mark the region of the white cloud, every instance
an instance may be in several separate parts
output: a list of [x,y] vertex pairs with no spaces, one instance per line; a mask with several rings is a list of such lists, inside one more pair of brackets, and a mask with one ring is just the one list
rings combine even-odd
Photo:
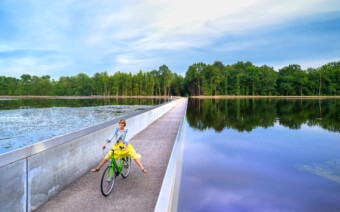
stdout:
[[[53,74],[52,78],[57,78],[59,70],[69,66],[73,63],[69,61],[51,63],[47,63],[38,59],[34,58],[21,58],[23,59],[8,60],[8,59],[4,60],[0,59],[0,68],[1,72],[6,72],[5,76],[10,76],[18,78],[23,74],[27,74],[39,76],[45,75],[49,75]],[[4,73],[0,73],[1,76]]]
[[330,180],[340,184],[340,170],[339,159],[333,159],[335,160],[325,162],[323,163],[316,163],[309,165],[297,165],[296,168],[302,171],[305,171],[318,176],[323,177]]
[[[193,47],[202,47],[207,45],[215,38],[223,35],[228,32],[233,32],[241,30],[246,30],[268,25],[275,24],[301,16],[310,14],[334,11],[340,10],[340,5],[337,1],[331,0],[326,1],[318,0],[313,1],[303,0],[295,1],[291,0],[285,1],[252,0],[232,1],[213,0],[209,1],[179,0],[155,1],[151,0],[133,4],[123,4],[118,12],[115,10],[111,12],[104,8],[93,17],[87,19],[86,26],[89,30],[85,36],[87,39],[79,46],[96,47],[113,42],[125,41],[127,39],[132,39],[125,47],[132,51],[167,49],[171,50],[176,49],[183,49]],[[106,7],[110,8],[115,5],[107,3]],[[87,8],[88,11],[93,8]]]
[[8,45],[0,44],[0,52],[12,51],[14,49],[12,47]]
[[[312,68],[318,68],[325,64],[329,63],[330,62],[340,61],[340,57],[331,57],[333,58],[321,59],[312,59],[308,60],[304,59],[304,60],[299,59],[293,60],[284,60],[274,64],[268,63],[267,64],[267,65],[272,66],[276,70],[278,70],[282,68],[291,64],[299,64],[303,70],[305,70],[311,67]],[[257,64],[255,65],[259,65],[261,64]]]
[[[278,23],[305,15],[340,10],[340,3],[332,0],[325,1],[321,0],[312,1],[304,0],[271,1],[265,0],[258,1],[252,0],[235,1],[215,0],[206,1],[184,0],[163,1],[161,5],[156,1],[149,1],[141,6],[146,7],[153,7],[149,5],[158,5],[152,11],[146,10],[143,17],[148,17],[153,16],[158,17],[149,22],[145,23],[154,31],[143,40],[144,43],[152,43],[156,46],[167,47],[162,45],[162,40],[166,40],[168,48],[173,44],[178,48],[192,46],[202,46],[206,45],[213,39],[227,32],[231,32],[239,30],[246,30],[254,28]],[[177,42],[179,38],[182,42]],[[172,41],[173,37],[177,38]]]
[[127,64],[125,65],[134,64],[132,65],[139,64],[145,64],[153,60],[151,59],[138,59],[138,56],[129,54],[120,54],[116,56],[116,62],[119,64]]
[[[157,51],[183,51],[193,48],[203,48],[209,46],[215,39],[230,33],[245,30],[276,24],[306,15],[340,10],[340,3],[336,0],[288,0],[284,1],[278,0],[212,0],[208,1],[186,0],[157,0],[133,1],[114,1],[104,0],[96,3],[73,1],[65,1],[49,3],[42,1],[33,2],[29,1],[22,5],[21,9],[12,8],[10,19],[13,27],[17,30],[18,37],[4,45],[0,45],[0,51],[29,49],[34,50],[49,50],[65,54],[65,58],[69,57],[75,61],[87,61],[96,64],[104,63],[109,65],[97,69],[107,69],[114,68],[118,70],[128,69],[130,71],[150,67],[157,68],[153,63],[157,62],[162,63],[168,55],[157,55]],[[230,51],[247,48],[250,43],[243,46],[232,44],[222,47]],[[33,66],[23,66],[19,64],[16,68],[10,66],[17,71],[29,72]],[[44,65],[46,61],[38,60],[36,69],[48,70]],[[67,67],[68,62],[64,62],[60,67]],[[49,66],[54,67],[53,63]]]

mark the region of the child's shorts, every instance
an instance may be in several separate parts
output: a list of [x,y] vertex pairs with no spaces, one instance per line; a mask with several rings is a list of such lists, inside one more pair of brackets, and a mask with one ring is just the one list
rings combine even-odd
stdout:
[[[134,149],[131,144],[128,144],[126,150],[121,150],[119,149],[114,151],[114,155],[115,160],[122,158],[127,156],[134,160],[134,159],[141,158],[141,155],[136,153]],[[110,160],[112,157],[112,155],[113,151],[110,150],[108,154],[105,157],[106,160]],[[112,145],[112,149],[115,149],[121,146],[125,146],[123,145],[125,144],[117,142],[113,147]]]

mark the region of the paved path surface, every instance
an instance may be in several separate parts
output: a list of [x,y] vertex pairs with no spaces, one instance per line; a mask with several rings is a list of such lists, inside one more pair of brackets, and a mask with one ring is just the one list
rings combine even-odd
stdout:
[[115,211],[124,212],[122,211],[131,212],[154,211],[157,200],[170,156],[174,142],[176,138],[179,126],[186,109],[187,99],[183,99],[171,110],[153,123],[140,133],[130,140],[137,153],[142,154],[141,163],[150,171],[146,174],[142,173],[138,166],[132,161],[132,166],[129,176],[124,180],[120,175],[116,179],[113,192],[108,197],[104,197],[101,193],[100,188],[100,181],[105,165],[98,173],[87,173],[78,180],[62,191],[35,211],[46,211],[50,212],[57,211],[74,211],[101,211],[106,212]]

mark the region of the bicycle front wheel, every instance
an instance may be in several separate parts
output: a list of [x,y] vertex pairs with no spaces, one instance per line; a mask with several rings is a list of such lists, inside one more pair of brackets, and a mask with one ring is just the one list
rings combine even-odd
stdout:
[[115,170],[112,166],[108,166],[105,170],[102,177],[101,186],[101,191],[104,196],[108,196],[113,189],[114,184],[114,180],[116,176],[115,171]]
[[122,161],[122,172],[121,174],[123,178],[126,178],[128,175],[130,171],[131,165],[131,158],[129,157],[125,157],[121,159]]

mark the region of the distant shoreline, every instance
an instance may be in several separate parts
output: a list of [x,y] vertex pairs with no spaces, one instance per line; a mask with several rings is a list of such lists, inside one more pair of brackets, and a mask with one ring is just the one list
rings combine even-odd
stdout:
[[[167,96],[0,96],[0,98],[46,98],[67,99],[89,99],[108,98],[112,98],[110,99],[117,98],[140,98],[138,99],[147,98],[156,98],[167,99],[171,97]],[[294,99],[305,98],[321,99],[328,98],[340,98],[340,96],[192,96],[189,98],[208,99],[228,99],[249,98],[290,98]],[[172,98],[184,98],[186,97],[176,96],[172,96]]]
[[[166,99],[170,97],[168,96],[0,96],[0,98],[48,98],[65,99],[90,99],[107,98],[159,98]],[[175,97],[174,95],[173,98]]]
[[191,96],[190,98],[208,99],[230,99],[247,98],[288,98],[295,99],[304,98],[317,99],[334,98],[340,98],[340,96]]

